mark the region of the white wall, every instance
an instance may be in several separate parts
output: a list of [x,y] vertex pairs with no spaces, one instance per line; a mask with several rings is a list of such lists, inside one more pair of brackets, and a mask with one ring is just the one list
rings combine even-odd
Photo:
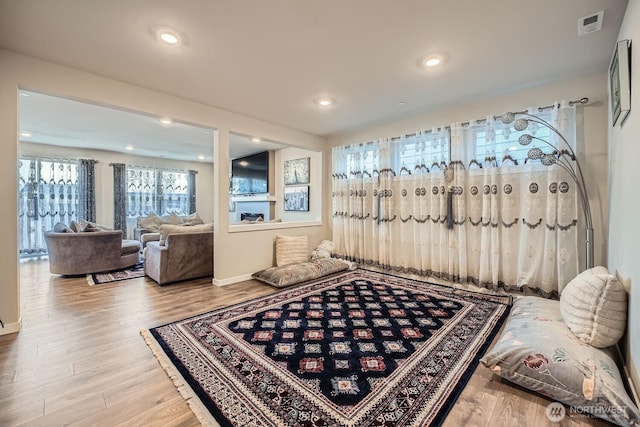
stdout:
[[[383,137],[392,137],[440,126],[448,125],[454,122],[463,122],[484,118],[489,115],[498,115],[508,111],[520,111],[526,108],[551,105],[555,101],[576,100],[586,96],[591,100],[586,107],[578,107],[578,116],[584,119],[584,140],[585,146],[578,150],[578,154],[582,159],[581,163],[585,171],[595,230],[595,263],[607,265],[606,246],[608,217],[607,208],[608,190],[607,185],[608,173],[607,150],[607,74],[604,72],[555,84],[533,88],[430,113],[374,127],[355,133],[331,137],[328,142],[331,146],[351,144]],[[325,177],[325,183],[331,188],[330,173]],[[579,249],[582,255],[584,245],[580,242]],[[583,239],[581,233],[578,240]]]
[[129,165],[188,170],[194,170],[198,172],[196,176],[196,205],[199,216],[206,222],[213,222],[213,195],[211,191],[213,180],[213,164],[211,163],[181,161],[133,155],[122,153],[99,150],[70,148],[21,141],[19,147],[19,153],[23,155],[50,156],[58,158],[75,159],[85,158],[99,161],[95,166],[96,192],[96,222],[107,226],[112,227],[114,218],[113,197],[113,170],[109,163],[124,163]]
[[[0,263],[3,279],[0,283],[0,317],[9,327],[0,330],[0,335],[19,328],[19,276],[17,242],[17,180],[19,88],[53,95],[68,97],[149,114],[159,117],[164,116],[214,129],[214,178],[211,186],[199,186],[213,201],[214,223],[214,276],[221,279],[243,276],[273,264],[273,239],[276,234],[309,234],[312,242],[318,242],[329,234],[326,225],[298,228],[239,233],[228,233],[229,131],[250,135],[259,135],[265,139],[322,152],[325,146],[325,138],[226,111],[177,97],[88,73],[4,50],[0,50],[0,144],[3,154],[0,158],[0,186],[3,196],[3,208],[0,212],[0,223],[5,224],[0,230],[0,238],[3,242]],[[251,256],[247,256],[247,249],[251,248]]]
[[638,162],[640,158],[640,116],[637,110],[640,106],[640,92],[637,88],[640,81],[640,66],[634,58],[640,58],[640,1],[630,1],[617,40],[632,39],[631,55],[632,109],[623,127],[618,124],[613,128],[609,127],[610,198],[609,203],[610,212],[609,233],[609,269],[619,274],[631,287],[629,306],[627,361],[636,389],[640,389],[640,377],[638,373],[640,366],[640,225],[638,218],[640,207],[639,187],[640,181],[640,166]]

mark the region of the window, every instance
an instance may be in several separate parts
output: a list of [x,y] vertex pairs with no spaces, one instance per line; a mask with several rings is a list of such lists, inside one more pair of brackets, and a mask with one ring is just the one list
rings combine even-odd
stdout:
[[439,171],[450,162],[450,139],[448,130],[441,131],[423,132],[392,139],[388,144],[391,155],[385,159],[389,166],[380,164],[380,151],[388,142],[375,142],[339,148],[342,153],[336,158],[340,165],[334,165],[334,170],[345,171],[351,178],[361,173],[366,177],[372,177],[375,171],[389,167],[398,175],[425,173],[434,169]]
[[18,165],[18,209],[19,231],[19,253],[23,256],[43,254],[47,252],[44,237],[44,232],[53,229],[56,223],[61,222],[68,226],[73,219],[77,221],[78,203],[79,199],[78,188],[77,162],[69,160],[58,160],[42,158],[21,156]]
[[[525,131],[515,131],[509,126],[502,126],[502,122],[496,121],[493,127],[479,126],[475,127],[471,130],[474,134],[474,139],[475,143],[471,157],[484,167],[493,164],[501,165],[505,161],[511,160],[512,163],[521,165],[525,163],[528,151],[536,144],[525,146],[519,144],[518,140],[520,136],[526,133],[547,141],[551,141],[551,131],[547,128],[531,122],[529,126]],[[551,114],[543,112],[536,114],[548,122],[551,118]]]
[[396,143],[395,150],[396,163],[395,168],[401,175],[411,173],[411,174],[422,173],[432,170],[434,168],[439,169],[449,163],[450,155],[450,147],[449,134],[446,130],[445,132],[438,132],[418,133],[414,135],[403,137]]
[[152,213],[159,215],[167,215],[173,212],[179,215],[190,215],[188,176],[188,172],[147,168],[127,167],[127,218],[135,218],[142,216],[146,216]]

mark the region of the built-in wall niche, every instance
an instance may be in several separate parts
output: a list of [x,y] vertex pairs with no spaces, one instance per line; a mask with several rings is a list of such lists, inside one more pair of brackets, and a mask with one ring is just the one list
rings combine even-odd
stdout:
[[[229,232],[239,232],[266,229],[320,225],[322,216],[322,153],[281,143],[257,138],[253,136],[236,133],[230,133],[229,148],[230,161],[229,192]],[[297,198],[306,197],[305,200],[290,201],[291,194],[295,194]],[[268,180],[265,186],[262,182],[265,172]],[[304,206],[306,209],[291,209],[291,206]],[[254,170],[246,170],[242,168],[254,168]],[[254,178],[257,182],[247,182]],[[309,177],[302,179],[302,174]],[[268,161],[265,167],[265,157]]]

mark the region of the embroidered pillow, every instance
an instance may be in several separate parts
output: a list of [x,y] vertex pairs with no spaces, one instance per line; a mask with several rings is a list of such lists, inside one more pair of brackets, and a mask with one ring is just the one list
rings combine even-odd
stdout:
[[559,302],[531,296],[517,299],[503,328],[502,335],[480,361],[495,374],[523,387],[565,404],[577,407],[596,416],[624,426],[640,424],[640,413],[626,391],[614,359],[609,350],[596,348],[581,341],[567,328],[562,319]]
[[276,235],[276,265],[279,267],[285,265],[305,262],[309,260],[308,243],[308,236],[305,235],[301,236],[290,236]]
[[334,258],[321,258],[301,263],[290,264],[279,267],[272,267],[255,273],[251,276],[258,280],[278,288],[286,287],[306,281],[343,271],[349,268],[349,264],[342,260]]
[[560,300],[560,310],[565,323],[578,339],[595,347],[602,348],[616,344],[625,332],[627,316],[627,294],[624,288],[614,275],[610,274],[605,267],[600,266],[584,271],[577,276],[563,289]]

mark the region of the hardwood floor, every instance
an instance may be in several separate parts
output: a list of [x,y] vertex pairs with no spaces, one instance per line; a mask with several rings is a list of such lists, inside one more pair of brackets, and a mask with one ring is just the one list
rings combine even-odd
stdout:
[[[199,426],[197,420],[139,334],[141,330],[274,292],[275,289],[256,281],[249,281],[222,287],[211,286],[211,279],[201,279],[160,287],[147,277],[89,287],[84,278],[64,278],[49,274],[47,260],[20,263],[22,328],[20,333],[0,337],[0,426]],[[495,377],[484,366],[479,366],[445,422],[445,426],[553,426],[544,413],[549,400],[519,389]],[[565,426],[608,425],[601,420],[566,418],[558,425]]]

